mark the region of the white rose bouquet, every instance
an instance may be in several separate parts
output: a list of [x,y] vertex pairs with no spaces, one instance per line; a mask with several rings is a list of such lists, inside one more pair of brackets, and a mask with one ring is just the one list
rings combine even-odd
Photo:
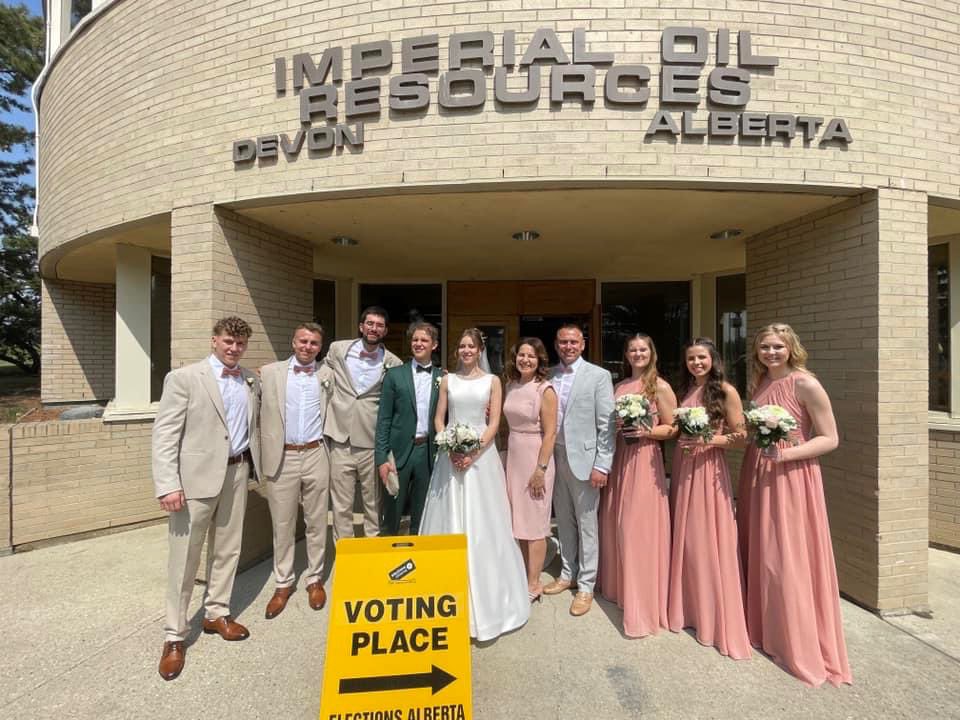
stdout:
[[[617,398],[615,405],[616,416],[621,422],[622,428],[646,428],[649,432],[653,427],[656,413],[652,411],[651,404],[646,395],[636,394],[626,394]],[[631,435],[624,434],[624,440],[628,443],[636,443],[641,438]]]
[[[702,438],[704,442],[708,442],[712,439],[714,432],[709,416],[705,408],[700,406],[692,407],[678,407],[674,414],[674,424],[679,430],[681,434],[681,439],[695,439]],[[689,448],[684,447],[684,453],[689,454]]]
[[467,455],[480,448],[481,440],[481,432],[471,426],[460,423],[456,423],[447,427],[441,432],[436,435],[435,441],[437,448],[450,454],[460,454]]
[[785,408],[774,404],[759,406],[751,403],[744,415],[755,445],[766,455],[777,442],[788,439],[791,432],[795,431],[800,427],[797,421]]

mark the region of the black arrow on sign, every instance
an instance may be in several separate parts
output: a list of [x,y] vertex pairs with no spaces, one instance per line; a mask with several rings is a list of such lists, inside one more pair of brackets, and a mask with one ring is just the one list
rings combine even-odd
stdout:
[[455,677],[432,664],[431,672],[341,679],[339,685],[339,694],[376,692],[431,687],[431,694],[435,694],[455,680]]

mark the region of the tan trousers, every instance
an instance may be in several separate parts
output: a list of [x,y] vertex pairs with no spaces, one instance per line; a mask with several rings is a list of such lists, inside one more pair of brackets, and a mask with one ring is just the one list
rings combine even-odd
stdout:
[[318,447],[300,452],[293,450],[285,451],[277,477],[267,479],[267,497],[271,515],[273,532],[274,566],[275,586],[280,588],[293,586],[295,582],[294,565],[295,537],[298,505],[302,504],[306,530],[305,540],[308,563],[305,579],[307,585],[322,581],[325,555],[329,498],[329,457],[326,447],[322,444]]
[[344,537],[354,537],[353,514],[356,483],[360,482],[363,511],[363,527],[365,537],[374,537],[378,535],[379,523],[380,482],[374,465],[374,450],[370,448],[356,448],[347,443],[338,443],[327,439],[330,444],[330,461],[331,471],[330,490],[332,505],[335,540]]
[[184,641],[188,632],[188,611],[194,583],[196,579],[204,538],[208,536],[207,568],[207,583],[204,600],[205,616],[211,620],[230,614],[230,601],[240,553],[250,467],[249,461],[227,466],[224,483],[219,496],[201,499],[188,499],[183,510],[169,514],[168,532],[169,544],[168,579],[166,605],[165,636],[166,641]]

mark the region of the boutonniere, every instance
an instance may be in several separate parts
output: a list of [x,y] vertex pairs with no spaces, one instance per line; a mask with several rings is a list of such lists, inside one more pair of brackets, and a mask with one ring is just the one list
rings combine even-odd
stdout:
[[249,376],[245,378],[245,380],[248,386],[252,388],[254,384],[254,378],[251,376]]
[[321,381],[321,387],[325,390],[329,390],[331,386],[330,380],[329,379],[325,379]]
[[442,376],[438,375],[438,376],[434,378],[434,386],[435,388],[439,389],[442,380]]

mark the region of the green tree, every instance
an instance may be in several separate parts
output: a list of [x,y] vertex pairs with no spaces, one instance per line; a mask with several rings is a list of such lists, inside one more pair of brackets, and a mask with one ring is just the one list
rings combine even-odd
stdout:
[[[14,364],[26,371],[36,373],[40,368],[40,285],[37,264],[37,242],[30,234],[33,188],[28,176],[34,164],[30,154],[33,144],[33,132],[25,125],[0,119],[0,359]],[[42,18],[32,15],[26,7],[0,5],[0,117],[11,118],[11,113],[29,112],[28,91],[43,65],[44,45],[44,27]]]

